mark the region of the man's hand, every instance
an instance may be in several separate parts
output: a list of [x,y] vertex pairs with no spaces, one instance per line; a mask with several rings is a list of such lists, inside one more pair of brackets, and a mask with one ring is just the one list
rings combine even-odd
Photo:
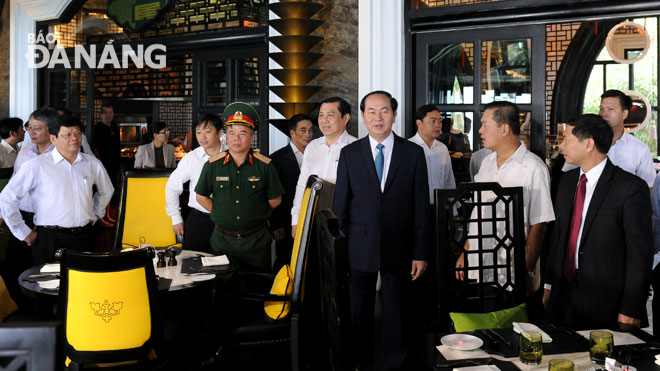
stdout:
[[173,230],[176,235],[184,235],[184,222],[173,225]]
[[542,303],[544,307],[544,308],[547,312],[549,304],[551,295],[551,290],[549,289],[544,289],[544,295],[543,293]]
[[428,262],[423,260],[413,260],[412,263],[411,276],[413,281],[414,281],[420,277],[425,271],[428,265]]
[[297,227],[297,225],[292,225],[291,230],[291,235],[293,239],[295,239]]
[[461,253],[461,254],[456,262],[456,264],[455,268],[457,269],[455,273],[457,281],[458,280],[459,280],[463,281],[465,277],[465,272],[463,271],[458,271],[459,268],[463,268],[465,266],[464,257],[464,253]]
[[5,230],[4,224],[4,220],[0,215],[0,232],[4,232]]
[[284,228],[279,228],[272,231],[273,236],[276,241],[280,241],[284,239],[285,237],[285,235]]
[[618,315],[618,320],[619,328],[624,331],[630,331],[641,327],[641,320],[630,317],[620,313]]
[[32,230],[30,233],[24,240],[28,246],[33,246],[37,239],[37,234],[36,230]]

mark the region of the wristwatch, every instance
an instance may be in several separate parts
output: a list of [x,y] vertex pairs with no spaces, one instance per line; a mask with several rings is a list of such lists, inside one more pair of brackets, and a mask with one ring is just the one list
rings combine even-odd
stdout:
[[532,278],[534,278],[536,274],[534,271],[529,271],[527,272],[529,277]]

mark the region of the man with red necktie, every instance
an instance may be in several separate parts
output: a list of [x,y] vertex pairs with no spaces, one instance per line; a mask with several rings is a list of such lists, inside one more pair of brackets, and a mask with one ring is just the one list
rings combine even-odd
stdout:
[[651,203],[647,184],[640,178],[612,164],[606,155],[612,142],[613,131],[600,116],[588,114],[569,121],[561,148],[567,162],[579,167],[566,173],[561,180],[555,205],[556,223],[552,237],[546,271],[543,302],[554,322],[576,328],[608,328],[630,330],[644,325],[647,319],[645,306],[649,287],[652,259]]

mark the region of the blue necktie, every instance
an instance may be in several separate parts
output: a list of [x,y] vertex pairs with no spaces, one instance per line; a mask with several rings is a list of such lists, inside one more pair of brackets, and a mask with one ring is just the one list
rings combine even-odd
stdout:
[[384,164],[384,159],[383,150],[384,146],[383,144],[379,144],[375,147],[378,151],[378,152],[375,159],[375,165],[379,182],[379,184],[382,183],[383,170]]

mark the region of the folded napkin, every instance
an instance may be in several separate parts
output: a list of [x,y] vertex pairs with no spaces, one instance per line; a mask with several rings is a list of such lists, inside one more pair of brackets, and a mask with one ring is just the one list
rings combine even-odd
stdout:
[[520,333],[524,331],[532,331],[540,333],[542,336],[542,342],[544,343],[548,343],[552,342],[552,338],[546,333],[537,326],[531,323],[513,322],[513,328],[516,333]]
[[490,356],[487,352],[482,349],[477,349],[469,351],[465,351],[453,349],[445,345],[436,346],[437,350],[442,354],[445,359],[449,361],[454,360],[468,359],[479,358],[485,358]]
[[605,331],[609,332],[613,334],[613,341],[615,346],[637,344],[644,343],[644,341],[629,333],[613,331],[608,329],[596,329],[592,330],[581,330],[577,332],[588,340],[590,337],[590,331]]
[[45,264],[40,270],[40,272],[45,273],[59,273],[60,271],[60,264],[58,263],[48,263],[50,264]]
[[229,265],[229,261],[226,255],[223,255],[219,256],[201,257],[202,263],[203,267],[204,266]]
[[500,370],[497,366],[493,365],[481,365],[477,366],[472,366],[457,368],[452,369],[455,371],[461,370],[459,371],[500,371]]

